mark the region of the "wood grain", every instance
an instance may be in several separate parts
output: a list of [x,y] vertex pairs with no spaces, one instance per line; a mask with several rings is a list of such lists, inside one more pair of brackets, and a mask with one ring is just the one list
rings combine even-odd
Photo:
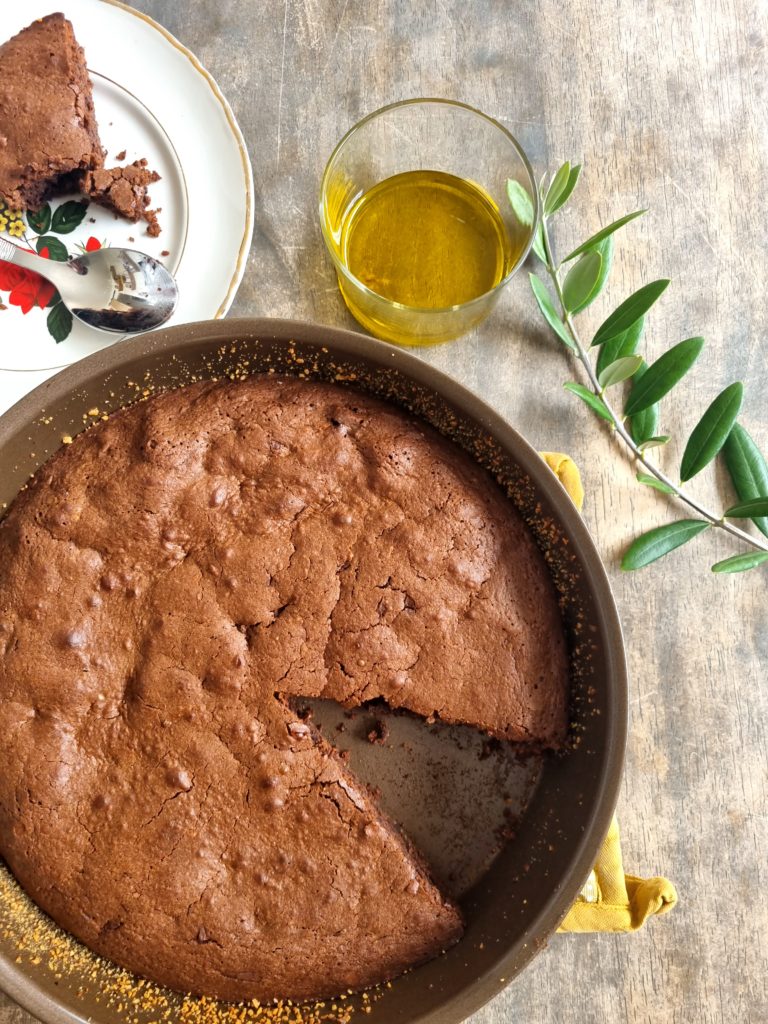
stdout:
[[[391,1],[288,0],[261,5],[245,0],[138,0],[135,6],[157,18],[193,50],[216,77],[234,109],[250,147],[256,184],[256,229],[248,268],[232,314],[288,316],[355,327],[342,303],[323,249],[315,210],[319,175],[335,142],[360,116],[393,99],[422,95],[458,97],[499,118],[521,139],[539,173],[566,158],[585,161],[577,198],[561,219],[556,243],[570,247],[607,220],[644,205],[651,213],[622,232],[608,294],[583,319],[595,326],[608,308],[646,280],[669,275],[674,282],[651,316],[646,349],[652,358],[680,338],[702,333],[709,342],[699,367],[663,409],[663,427],[677,439],[664,455],[665,466],[675,473],[685,438],[711,397],[734,378],[748,384],[742,420],[768,451],[768,415],[764,382],[768,307],[762,272],[766,255],[768,132],[765,65],[768,7],[757,0],[580,0],[509,4],[496,0]],[[608,566],[625,629],[632,685],[629,749],[620,811],[627,867],[636,874],[667,874],[679,886],[680,908],[633,936],[559,936],[511,987],[472,1019],[473,1024],[629,1022],[642,1024],[768,1021],[765,876],[768,839],[766,748],[768,620],[765,570],[738,577],[712,576],[707,566],[735,550],[726,538],[706,534],[659,566],[622,576],[616,559],[633,532],[659,524],[671,515],[667,500],[634,484],[631,466],[561,383],[580,377],[553,340],[542,332],[521,274],[489,322],[463,341],[422,353],[425,359],[463,380],[511,420],[536,446],[569,451],[582,464],[587,495],[584,514]],[[705,473],[691,484],[693,492],[717,506],[731,498],[724,478]],[[0,999],[0,1024],[28,1024],[31,1017]]]

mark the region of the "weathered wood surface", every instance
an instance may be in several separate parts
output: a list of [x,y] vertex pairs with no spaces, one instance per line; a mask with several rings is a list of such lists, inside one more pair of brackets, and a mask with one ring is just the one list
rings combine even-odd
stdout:
[[[558,242],[567,246],[610,219],[643,205],[651,212],[621,235],[607,304],[652,277],[671,276],[674,283],[652,315],[647,345],[651,357],[675,340],[701,332],[709,341],[701,365],[664,409],[664,428],[682,440],[717,390],[736,378],[748,383],[743,419],[768,450],[768,410],[764,384],[768,302],[765,295],[768,153],[765,60],[768,8],[756,0],[585,0],[508,4],[492,0],[436,0],[426,3],[320,0],[137,0],[135,6],[157,18],[194,51],[214,74],[234,108],[250,148],[256,184],[256,228],[246,276],[232,312],[302,318],[354,327],[341,302],[317,226],[316,195],[323,164],[338,137],[362,115],[393,99],[427,94],[460,98],[496,116],[521,138],[539,172],[568,157],[586,163],[578,200],[564,218]],[[583,466],[587,494],[585,516],[609,569],[624,623],[631,674],[630,740],[620,810],[627,866],[637,874],[665,873],[678,884],[680,908],[634,936],[560,936],[506,992],[472,1018],[473,1024],[627,1022],[660,1024],[768,1021],[766,861],[766,667],[768,663],[768,607],[765,571],[729,578],[711,576],[707,566],[735,550],[725,537],[704,536],[660,565],[633,576],[619,573],[616,556],[634,531],[661,523],[669,514],[666,500],[642,489],[605,432],[560,385],[576,373],[552,339],[542,334],[521,274],[490,321],[470,338],[423,354],[484,396],[539,447],[570,451]],[[705,473],[691,488],[717,505],[729,496],[725,480]],[[31,1017],[0,999],[0,1024],[29,1024]],[[674,472],[682,449],[680,440],[665,454]],[[212,199],[210,230],[217,230]]]

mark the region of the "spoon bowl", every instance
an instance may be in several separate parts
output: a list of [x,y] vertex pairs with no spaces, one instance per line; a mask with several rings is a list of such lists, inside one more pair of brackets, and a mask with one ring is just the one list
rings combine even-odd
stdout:
[[65,262],[55,262],[32,253],[0,238],[0,259],[14,263],[47,279],[56,287],[64,304],[77,319],[99,330],[118,333],[137,333],[154,329],[166,323],[178,303],[178,289],[174,278],[159,260],[136,250],[110,247],[84,253]]

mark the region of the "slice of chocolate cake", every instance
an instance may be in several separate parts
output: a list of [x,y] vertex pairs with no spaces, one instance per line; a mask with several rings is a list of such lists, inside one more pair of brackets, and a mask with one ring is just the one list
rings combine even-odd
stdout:
[[54,13],[33,23],[0,47],[0,196],[12,209],[36,209],[52,194],[79,188],[82,172],[103,167],[103,156],[94,109],[91,85],[82,48],[77,43],[71,23],[60,13]]
[[83,50],[77,42],[72,25],[61,13],[54,13],[33,23],[0,47],[0,198],[14,209],[37,210],[49,196],[78,191],[132,223],[145,219],[149,236],[159,236],[158,210],[149,209],[148,185],[160,179],[155,171],[148,169],[146,158],[128,165],[104,169],[104,155],[94,111],[92,88]]
[[149,185],[159,180],[159,174],[147,168],[147,159],[140,159],[126,166],[110,168],[99,168],[86,173],[83,180],[83,192],[98,204],[112,210],[118,215],[134,223],[142,219],[147,222],[147,233],[154,237],[158,236],[161,230],[157,220],[158,210],[148,209],[150,201],[147,190]]

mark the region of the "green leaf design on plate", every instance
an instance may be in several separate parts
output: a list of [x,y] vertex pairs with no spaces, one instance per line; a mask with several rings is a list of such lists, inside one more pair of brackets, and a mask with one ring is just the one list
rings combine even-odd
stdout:
[[569,181],[571,170],[570,163],[566,161],[557,171],[547,192],[544,203],[544,212],[547,217],[555,212],[560,197],[567,187]]
[[630,546],[624,555],[620,567],[626,571],[633,571],[644,567],[684,544],[710,526],[707,521],[701,520],[686,519],[663,525],[651,530],[637,538]]
[[575,307],[572,311],[573,315],[579,313],[586,308],[595,300],[602,290],[608,278],[612,266],[614,246],[613,245],[613,240],[610,236],[602,242],[597,244],[592,251],[600,254],[602,262],[599,276],[596,285],[587,300]]
[[57,261],[66,262],[69,258],[66,246],[61,240],[51,235],[39,236],[35,243],[38,254],[46,247],[48,251],[48,258]]
[[636,479],[641,483],[667,494],[676,494],[675,488],[651,475],[640,472],[636,474]]
[[533,293],[542,314],[558,337],[570,349],[576,353],[576,347],[567,330],[554,307],[551,297],[544,283],[532,272],[529,277]]
[[73,321],[73,317],[71,313],[61,301],[50,309],[47,318],[47,327],[49,332],[57,343],[64,341],[69,335],[71,331]]
[[611,415],[601,398],[586,387],[575,382],[567,382],[562,386],[567,390],[576,395],[583,401],[601,417],[608,422],[613,423]]
[[723,518],[751,519],[758,517],[768,516],[768,496],[759,496],[748,501],[733,506],[726,510]]
[[735,382],[724,389],[710,405],[691,434],[683,454],[681,465],[681,480],[685,482],[697,474],[712,460],[722,447],[736,420],[740,410],[743,398],[743,383]]
[[[723,447],[724,459],[738,497],[744,502],[768,493],[768,466],[765,459],[746,429],[737,422],[732,429]],[[758,529],[768,537],[768,517],[756,516],[753,520]]]
[[50,204],[46,204],[36,211],[27,211],[26,216],[27,223],[33,230],[39,234],[43,234],[48,231],[51,223],[51,211]]
[[698,336],[678,343],[661,356],[637,378],[624,410],[626,415],[633,416],[657,402],[673,388],[691,368],[703,349],[704,340]]
[[563,302],[566,309],[570,312],[581,306],[585,305],[591,300],[599,282],[602,264],[602,258],[599,252],[591,251],[584,254],[571,268],[566,276],[563,286]]
[[618,219],[588,238],[587,240],[572,251],[564,258],[563,262],[567,262],[586,251],[592,248],[597,244],[614,233],[621,227],[647,212],[645,209],[641,209]]
[[745,554],[732,556],[715,564],[711,567],[711,571],[715,573],[732,573],[744,571],[751,569],[768,562],[768,552],[752,552]]
[[51,229],[58,234],[66,234],[71,232],[78,227],[84,218],[89,205],[87,201],[77,201],[73,200],[65,203],[56,208],[53,214],[51,224]]
[[[619,358],[628,356],[635,353],[643,334],[645,321],[645,317],[640,317],[633,325],[624,332],[606,342],[599,348],[596,366],[598,374],[610,363]],[[608,238],[607,243],[613,241]]]
[[568,179],[556,200],[552,205],[548,212],[551,216],[565,204],[570,197],[578,181],[581,171],[581,165],[575,165],[570,168]]
[[598,382],[603,389],[613,386],[630,378],[641,368],[644,362],[642,356],[635,355],[620,358],[607,366],[598,376]]
[[631,327],[639,317],[644,316],[668,286],[670,282],[668,279],[660,279],[643,286],[631,295],[618,306],[600,326],[593,339],[592,346],[599,345],[623,333]]

